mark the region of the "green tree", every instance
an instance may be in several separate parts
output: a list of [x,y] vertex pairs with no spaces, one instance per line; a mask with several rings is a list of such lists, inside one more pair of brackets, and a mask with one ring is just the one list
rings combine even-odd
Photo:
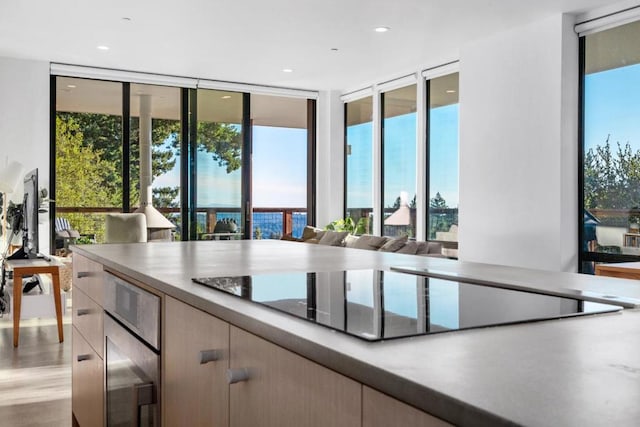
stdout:
[[604,143],[588,150],[585,155],[584,166],[584,204],[586,209],[628,209],[632,206],[640,205],[640,150],[635,152],[631,148],[629,141],[624,146],[617,142],[617,150],[613,153],[610,142],[610,136],[608,136]]
[[[83,144],[84,136],[77,122],[72,118],[65,119],[58,117],[56,123],[56,207],[81,207],[112,206],[114,202],[114,195],[115,189],[113,183],[105,183],[104,177],[115,174],[115,165],[102,150]],[[70,213],[64,215],[80,233],[92,234],[98,232],[97,239],[103,241],[103,229],[100,225],[104,220],[103,216],[91,214]]]
[[432,208],[448,208],[446,200],[443,198],[439,192],[438,191],[434,197],[430,199],[430,205],[428,205]]

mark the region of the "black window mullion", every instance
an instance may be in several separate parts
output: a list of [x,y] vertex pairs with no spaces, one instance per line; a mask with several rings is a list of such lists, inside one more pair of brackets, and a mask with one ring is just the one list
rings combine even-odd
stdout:
[[251,109],[251,93],[243,93],[242,131],[242,166],[241,189],[241,222],[243,225],[243,239],[251,239],[253,234],[252,217],[252,132]]
[[579,255],[578,264],[578,271],[583,273],[583,263],[585,260],[585,253],[589,249],[584,247],[584,153],[584,125],[585,101],[584,97],[585,77],[585,57],[586,53],[585,36],[579,37],[579,76],[578,80],[579,84],[578,100],[579,104],[578,127],[578,209],[577,215],[578,217],[578,251]]
[[317,118],[316,114],[317,110],[317,105],[316,100],[308,99],[307,102],[307,225],[316,225],[316,181],[317,139]]
[[123,149],[122,158],[122,183],[123,187],[122,204],[122,212],[130,212],[130,178],[130,165],[131,161],[130,150],[130,83],[124,82],[122,85],[122,145]]
[[426,195],[425,218],[426,227],[425,232],[425,240],[429,240],[430,222],[430,202],[431,198],[430,187],[430,91],[430,80],[426,80],[425,85],[425,145],[425,191]]
[[[50,136],[50,157],[49,161],[50,165],[49,172],[49,191],[51,200],[56,200],[55,194],[56,190],[56,160],[57,156],[56,143],[56,88],[57,76],[50,76],[50,124],[49,128]],[[49,211],[50,231],[50,253],[55,253],[55,227],[54,225],[56,213],[56,205],[51,203]]]
[[380,189],[381,204],[380,205],[381,209],[380,214],[380,235],[384,235],[384,196],[385,198],[384,189],[384,165],[385,161],[384,150],[384,128],[385,122],[384,113],[385,94],[383,93],[379,95],[380,97],[380,107],[379,109],[380,115],[379,119],[380,121],[380,180],[381,184]]
[[188,120],[189,124],[188,129],[189,139],[188,137],[189,166],[188,171],[189,181],[189,236],[189,240],[196,240],[197,238],[197,176],[197,90],[194,89],[190,90],[189,102],[190,110],[188,116]]
[[181,88],[181,118],[180,157],[180,200],[181,222],[181,240],[189,240],[190,211],[191,211],[189,204],[190,190],[189,168],[190,162],[189,149],[190,145],[189,130],[189,98],[190,90],[186,88]]

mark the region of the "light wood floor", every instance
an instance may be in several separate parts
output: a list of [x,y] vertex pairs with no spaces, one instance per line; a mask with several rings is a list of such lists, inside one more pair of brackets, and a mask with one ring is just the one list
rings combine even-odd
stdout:
[[13,349],[13,327],[11,315],[5,315],[0,320],[0,426],[20,427],[25,426],[33,427],[46,426],[71,426],[71,323],[69,313],[64,317],[64,342],[59,344],[55,319],[30,319],[21,321],[20,336],[20,344],[18,348]]

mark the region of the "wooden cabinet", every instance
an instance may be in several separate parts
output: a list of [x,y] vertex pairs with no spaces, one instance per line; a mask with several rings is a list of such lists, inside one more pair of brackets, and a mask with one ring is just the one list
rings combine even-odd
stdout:
[[163,354],[163,388],[164,393],[162,418],[165,426],[228,426],[229,387],[226,378],[226,371],[228,367],[229,324],[217,318],[169,297],[165,297],[165,330]]
[[230,385],[230,426],[271,426],[275,427],[298,426],[361,426],[361,384],[231,325],[230,332],[230,368],[237,370],[247,369],[248,380]]
[[[197,309],[169,297],[165,297],[163,363],[163,422],[166,427],[188,425],[233,426],[361,426],[361,385],[339,374],[229,324]],[[248,372],[248,379],[230,385],[228,379],[228,368]],[[216,360],[201,364],[201,358],[212,354],[212,349]]]
[[363,414],[362,427],[412,426],[419,427],[441,427],[450,426],[452,425],[440,419],[430,415],[402,402],[368,387],[363,385],[362,396]]
[[74,425],[85,426],[102,426],[104,422],[104,331],[103,326],[104,316],[102,304],[103,298],[102,265],[74,253],[73,268],[73,298],[72,323],[72,409],[74,420]]
[[72,282],[74,287],[80,289],[84,292],[99,305],[102,307],[104,295],[103,290],[103,267],[104,266],[78,254],[74,254],[73,259],[73,273]]
[[103,359],[94,350],[91,346],[78,331],[73,327],[72,336],[72,408],[74,420],[74,425],[94,427],[103,425],[104,421],[104,411],[103,407],[104,399],[103,373],[104,369]]

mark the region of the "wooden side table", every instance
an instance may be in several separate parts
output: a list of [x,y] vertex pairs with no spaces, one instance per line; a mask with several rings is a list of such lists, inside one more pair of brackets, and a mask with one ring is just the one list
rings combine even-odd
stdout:
[[613,277],[631,279],[640,279],[640,262],[629,262],[625,263],[601,264],[596,264],[595,269],[595,273],[596,275]]
[[60,285],[59,270],[63,265],[54,260],[49,261],[42,259],[21,259],[17,260],[9,260],[5,262],[9,270],[13,270],[13,297],[14,301],[13,308],[13,346],[17,348],[19,341],[19,331],[21,312],[22,288],[22,277],[37,274],[50,274],[52,277],[53,287],[52,292],[55,306],[58,330],[59,342],[63,342],[62,310],[60,294]]

